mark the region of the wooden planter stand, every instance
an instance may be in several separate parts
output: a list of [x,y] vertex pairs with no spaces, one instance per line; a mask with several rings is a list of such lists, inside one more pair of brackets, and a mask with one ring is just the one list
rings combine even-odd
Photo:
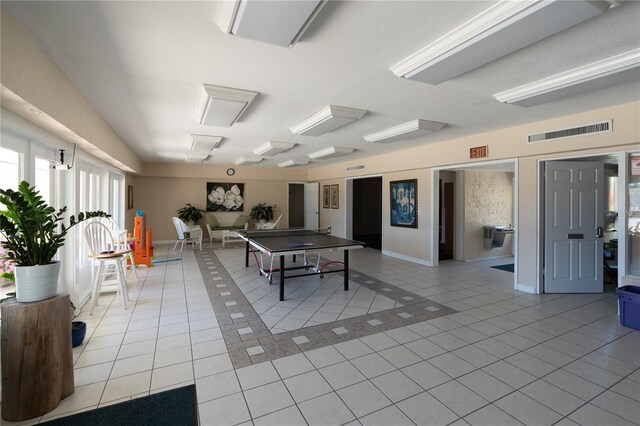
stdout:
[[20,303],[14,299],[6,301],[1,305],[2,419],[9,421],[22,421],[46,414],[56,408],[61,400],[74,392],[73,358],[72,356],[70,299],[68,294],[64,293],[49,299],[30,303]]

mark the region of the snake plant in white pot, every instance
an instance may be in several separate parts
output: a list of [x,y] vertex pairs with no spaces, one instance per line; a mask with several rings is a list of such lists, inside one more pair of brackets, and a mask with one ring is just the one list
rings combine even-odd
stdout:
[[17,191],[10,189],[0,190],[0,204],[4,205],[0,213],[0,236],[2,246],[5,250],[5,259],[10,260],[15,266],[16,299],[20,302],[32,302],[56,296],[61,262],[53,260],[59,248],[63,246],[65,237],[70,228],[85,220],[96,217],[110,217],[103,211],[80,212],[77,216],[71,215],[68,227],[61,223],[67,207],[56,210],[45,202],[34,187],[30,187],[28,182],[22,180]]

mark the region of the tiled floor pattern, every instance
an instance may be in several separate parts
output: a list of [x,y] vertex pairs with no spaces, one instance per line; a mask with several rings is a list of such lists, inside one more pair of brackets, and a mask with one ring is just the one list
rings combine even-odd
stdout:
[[[130,283],[131,306],[125,311],[112,293],[103,295],[94,317],[81,313],[90,328],[85,343],[74,351],[76,390],[52,412],[26,425],[196,382],[202,425],[319,425],[441,425],[552,425],[640,425],[640,332],[618,325],[615,294],[591,295],[530,295],[513,291],[513,274],[488,268],[494,262],[448,263],[436,268],[427,268],[390,258],[368,249],[352,257],[353,268],[462,312],[234,370],[196,261],[195,252],[185,248],[181,260],[139,270],[139,280]],[[155,249],[158,256],[178,256],[161,245]]]
[[[258,315],[253,304],[249,303],[247,296],[231,277],[212,250],[205,250],[196,255],[207,289],[234,368],[239,368],[330,345],[359,338],[436,318],[454,313],[454,310],[356,271],[352,270],[349,291],[343,291],[343,274],[337,275],[337,279],[321,279],[317,276],[296,278],[286,281],[286,301],[279,302],[278,285],[269,285],[266,277],[258,276],[263,288],[269,289],[276,299],[274,306],[262,315]],[[313,318],[327,312],[321,310],[330,305],[338,308],[332,316],[322,323],[304,320],[297,320],[291,332],[275,328],[269,329],[265,324],[269,317],[267,313],[276,310],[295,313],[305,311],[299,306],[312,306],[319,311],[304,316]],[[371,313],[365,308],[365,315],[344,314],[349,303],[360,300],[369,305],[377,299],[376,292],[388,294],[390,303],[387,310],[375,310]],[[257,265],[244,269],[246,277],[248,271],[256,277]],[[401,300],[407,305],[401,305],[393,300]],[[367,299],[358,298],[364,291]],[[301,287],[312,287],[303,293]],[[278,324],[288,320],[285,316]],[[232,253],[237,258],[242,253]]]

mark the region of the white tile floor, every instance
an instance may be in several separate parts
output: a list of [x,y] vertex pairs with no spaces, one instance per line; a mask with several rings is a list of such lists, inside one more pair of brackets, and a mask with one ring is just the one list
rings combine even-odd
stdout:
[[[467,263],[448,262],[437,268],[427,268],[381,255],[375,250],[359,250],[352,254],[352,268],[460,311],[455,314],[271,361],[234,370],[196,263],[198,251],[184,250],[181,261],[162,263],[148,270],[140,267],[137,281],[130,283],[131,308],[124,310],[114,295],[103,295],[93,317],[84,312],[79,316],[88,323],[87,340],[74,351],[76,390],[53,411],[25,424],[31,424],[193,383],[197,386],[201,424],[318,425],[446,425],[520,425],[615,425],[640,424],[640,332],[619,326],[616,310],[616,297],[612,292],[599,295],[528,295],[513,290],[513,274],[488,268],[490,264],[508,263],[503,260]],[[237,274],[244,257],[240,249],[216,252],[229,266],[231,275]],[[157,257],[175,256],[165,245],[157,248]],[[236,258],[236,270],[228,259]],[[305,291],[299,287],[288,291]]]

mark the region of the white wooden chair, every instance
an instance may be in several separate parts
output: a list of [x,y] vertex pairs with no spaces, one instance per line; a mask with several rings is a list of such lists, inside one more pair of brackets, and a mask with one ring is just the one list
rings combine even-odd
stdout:
[[[113,218],[109,217],[110,218],[102,218],[103,222],[109,229],[111,233],[114,238],[114,244],[115,250],[126,250],[130,249],[128,241],[128,230],[120,228]],[[126,270],[127,260],[130,264],[136,281],[138,277],[133,252],[128,252],[125,256],[124,260],[125,268]]]
[[[114,238],[107,226],[100,222],[95,221],[87,224],[85,228],[85,238],[87,242],[92,262],[97,268],[93,280],[91,299],[91,313],[92,315],[98,298],[98,293],[104,291],[118,291],[121,296],[124,308],[127,309],[128,296],[123,265],[124,254],[117,254],[114,244]],[[115,252],[110,257],[108,251]]]
[[192,245],[198,244],[200,249],[202,249],[202,244],[203,234],[202,229],[198,226],[194,227],[190,227],[185,224],[182,220],[176,217],[171,217],[176,230],[178,237],[173,248],[174,252],[179,242],[181,245],[180,252],[182,252],[185,242],[194,244]]
[[278,227],[278,225],[283,216],[283,214],[281,214],[277,219],[275,222],[268,222],[263,225],[261,229],[264,230],[277,229]]

